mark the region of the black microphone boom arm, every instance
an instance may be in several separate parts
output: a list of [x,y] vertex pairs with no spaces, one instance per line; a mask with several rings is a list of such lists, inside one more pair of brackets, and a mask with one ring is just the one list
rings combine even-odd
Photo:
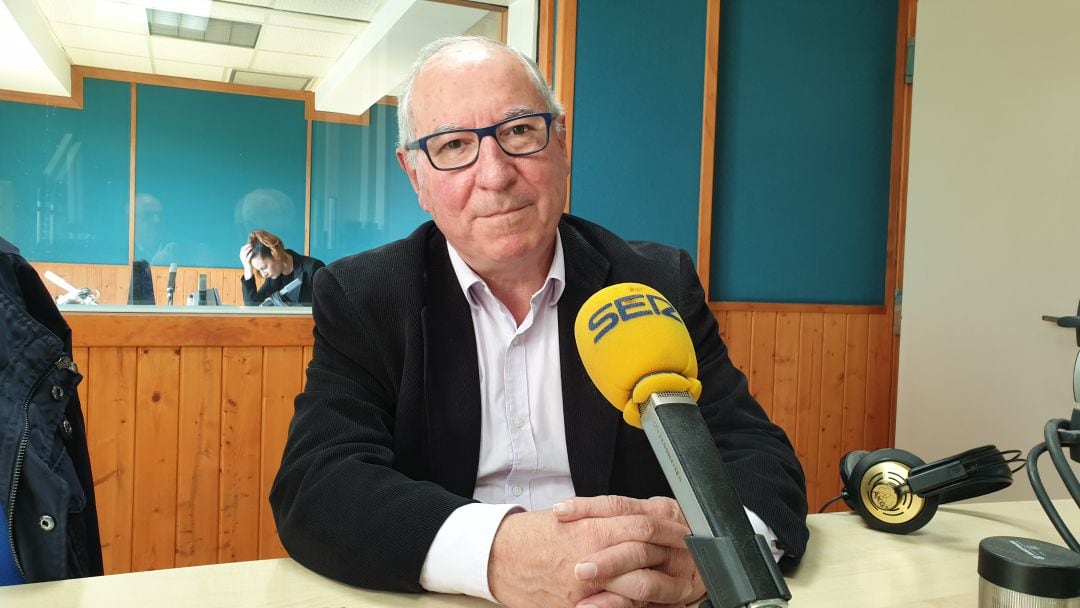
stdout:
[[653,394],[640,408],[642,426],[691,530],[686,542],[705,584],[710,600],[715,608],[785,608],[791,595],[764,538],[754,532],[696,402],[688,393],[666,392]]

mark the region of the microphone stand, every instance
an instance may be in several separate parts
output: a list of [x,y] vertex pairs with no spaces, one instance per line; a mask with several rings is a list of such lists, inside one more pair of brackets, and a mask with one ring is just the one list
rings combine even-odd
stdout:
[[171,263],[169,270],[168,281],[166,291],[167,305],[171,307],[174,303],[174,296],[176,276],[177,264]]
[[[686,542],[705,584],[709,598],[701,603],[701,608],[786,608],[791,595],[764,538],[754,533],[714,442],[705,425],[696,402],[688,393],[653,393],[640,408],[642,426],[651,445],[659,461],[691,530]],[[679,441],[672,441],[668,433],[679,436]]]

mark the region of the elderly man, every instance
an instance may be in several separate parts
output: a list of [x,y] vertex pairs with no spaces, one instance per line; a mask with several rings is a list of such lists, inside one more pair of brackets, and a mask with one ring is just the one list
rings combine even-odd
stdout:
[[346,583],[380,589],[466,593],[515,607],[680,605],[699,598],[704,590],[682,538],[688,531],[674,500],[670,489],[642,431],[628,426],[590,383],[573,342],[573,320],[585,299],[603,286],[630,280],[651,285],[673,302],[689,328],[699,358],[702,411],[755,528],[772,540],[775,555],[798,560],[807,541],[804,477],[789,442],[748,393],[745,377],[732,366],[688,254],[662,245],[626,242],[594,224],[562,214],[568,171],[563,113],[533,62],[517,52],[489,40],[452,37],[425,47],[407,78],[399,109],[401,146],[397,157],[432,220],[403,240],[333,263],[315,277],[315,345],[305,391],[298,398],[282,465],[270,496],[282,542],[294,558],[316,571]]

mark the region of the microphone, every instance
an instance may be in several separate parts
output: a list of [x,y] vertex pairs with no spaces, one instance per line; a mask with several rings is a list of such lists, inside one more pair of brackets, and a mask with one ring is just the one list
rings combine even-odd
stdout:
[[172,306],[174,302],[174,295],[176,279],[177,266],[175,263],[171,263],[169,267],[168,281],[166,290],[167,300],[167,305]]
[[302,277],[298,276],[278,291],[272,294],[263,301],[259,306],[290,306],[289,302],[284,299],[292,293],[298,290],[302,283]]
[[750,607],[757,608],[786,607],[791,595],[763,537],[755,534],[697,404],[702,388],[699,380],[696,355],[688,330],[673,305],[652,287],[634,283],[622,283],[603,288],[586,301],[575,319],[575,338],[584,367],[601,394],[619,410],[628,424],[643,429],[692,532],[685,539],[704,582],[711,602],[718,608]]

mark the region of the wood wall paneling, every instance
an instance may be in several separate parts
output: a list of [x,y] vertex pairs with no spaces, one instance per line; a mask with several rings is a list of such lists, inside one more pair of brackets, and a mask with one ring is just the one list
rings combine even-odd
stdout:
[[762,406],[771,419],[774,396],[774,383],[776,336],[776,313],[760,313],[751,315],[752,320],[750,336],[750,345],[749,368],[748,373],[751,392]]
[[[267,318],[167,315],[111,315],[67,313],[76,337],[104,338],[105,344],[83,343],[72,350],[84,378],[80,386],[95,483],[104,564],[106,574],[284,556],[268,506],[269,488],[278,466],[292,412],[292,399],[301,389],[311,350],[311,319],[306,317]],[[234,327],[251,322],[273,322],[280,330],[269,333],[294,340],[283,346],[249,345],[258,332],[238,333]],[[141,323],[142,331],[98,329],[81,333],[80,328],[123,327],[130,320],[150,317],[176,328],[171,334]],[[153,345],[137,344],[154,335]]]
[[263,351],[257,347],[226,347],[222,353],[223,374],[227,381],[223,384],[221,418],[221,468],[219,508],[220,512],[218,558],[220,562],[244,561],[258,559],[260,498],[260,481],[261,395],[263,375]]
[[110,574],[132,571],[132,537],[135,473],[135,422],[137,349],[133,347],[87,348],[86,365],[81,367],[88,380],[86,405],[88,417],[87,437],[95,484],[95,495],[97,506],[105,573]]
[[864,444],[876,449],[893,445],[894,404],[892,391],[894,362],[893,345],[894,339],[891,314],[871,315],[869,321],[868,356],[866,390],[866,408],[864,426]]
[[[840,455],[861,448],[865,445],[865,429],[867,366],[869,355],[868,341],[869,319],[862,315],[847,315],[847,322],[845,346],[844,396],[843,400]],[[834,462],[830,461],[828,470],[823,469],[818,473],[825,473],[835,484],[839,484],[839,456]],[[838,502],[833,510],[842,510]]]
[[[264,369],[262,389],[261,470],[259,497],[269,496],[270,489],[280,464],[293,411],[293,400],[302,389],[303,370],[308,360],[305,356],[304,347],[269,347],[264,350]],[[260,559],[283,557],[286,553],[278,538],[272,513],[267,499],[259,502],[259,532],[258,555]]]
[[[759,310],[740,311],[714,305],[713,309],[733,363],[747,375],[750,390],[770,418],[786,431],[806,474],[809,506],[814,511],[839,492],[839,459],[847,451],[857,449],[873,450],[889,446],[891,359],[891,321],[884,311],[871,312],[834,307],[832,312],[806,312]],[[832,510],[842,510],[842,506],[833,505]]]
[[838,484],[838,460],[841,453],[845,367],[847,353],[846,344],[846,314],[824,314],[822,341],[822,365],[821,404],[818,433],[819,435],[817,461],[812,465],[820,500],[824,488],[828,483]]
[[138,360],[136,368],[135,423],[135,476],[132,533],[132,570],[169,568],[175,566],[178,438],[180,347],[141,347],[138,351]]
[[[816,510],[823,502],[819,490],[821,483],[818,479],[816,465],[820,442],[819,423],[822,407],[822,376],[824,313],[807,313],[800,316],[799,333],[798,385],[797,394],[798,414],[795,424],[794,440],[796,453],[802,463],[806,475],[808,504],[811,510]],[[785,428],[791,435],[790,427]]]
[[792,313],[778,313],[776,316],[773,381],[773,402],[771,416],[772,420],[783,428],[789,429],[789,434],[794,441],[798,411],[798,398],[800,327],[799,329],[800,315]]
[[181,348],[179,386],[180,407],[178,429],[178,461],[176,535],[176,567],[218,563],[219,477],[221,464],[222,347],[185,346]]

